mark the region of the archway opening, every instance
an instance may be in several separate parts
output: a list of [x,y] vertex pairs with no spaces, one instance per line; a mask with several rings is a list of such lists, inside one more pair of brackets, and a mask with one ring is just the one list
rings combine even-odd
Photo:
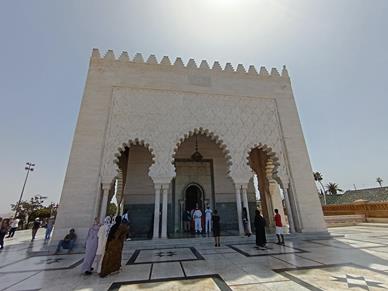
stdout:
[[121,198],[121,211],[128,214],[130,225],[131,236],[138,238],[152,238],[153,232],[153,219],[155,195],[154,185],[153,181],[149,175],[149,169],[153,162],[153,156],[151,150],[143,144],[139,142],[130,142],[121,149],[117,164],[120,172],[117,190]]
[[274,224],[273,217],[274,213],[274,209],[278,209],[283,218],[283,224],[287,223],[287,219],[284,214],[285,210],[283,198],[280,190],[279,185],[275,179],[277,157],[271,152],[270,148],[263,146],[258,146],[251,150],[248,158],[250,166],[256,175],[257,177],[257,189],[260,197],[258,202],[258,206],[261,210],[262,214],[267,221],[267,225],[273,228]]
[[197,207],[202,210],[204,209],[203,200],[203,191],[198,185],[192,184],[186,188],[185,193],[185,210],[189,210],[190,211],[196,208]]
[[209,206],[212,210],[216,209],[223,218],[221,227],[223,234],[227,233],[231,230],[238,230],[238,224],[235,197],[235,189],[233,181],[228,175],[231,159],[228,153],[227,148],[219,138],[206,130],[194,130],[181,139],[174,150],[173,159],[173,163],[175,167],[176,175],[172,182],[171,188],[172,194],[171,204],[172,216],[169,225],[173,227],[169,229],[169,236],[179,237],[184,232],[183,227],[183,214],[186,209],[190,211],[195,208],[197,203],[204,218],[206,206]]

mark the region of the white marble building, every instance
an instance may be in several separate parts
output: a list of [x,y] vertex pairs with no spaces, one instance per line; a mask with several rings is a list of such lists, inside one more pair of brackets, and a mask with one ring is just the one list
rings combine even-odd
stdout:
[[201,208],[208,204],[220,212],[223,232],[242,233],[242,208],[246,207],[252,220],[256,206],[255,188],[251,178],[257,174],[263,214],[272,223],[273,208],[283,209],[279,186],[283,190],[285,207],[291,231],[302,232],[327,231],[313,178],[312,171],[287,70],[283,67],[281,74],[274,68],[269,72],[262,66],[258,71],[252,65],[247,69],[240,64],[236,69],[229,63],[222,67],[217,61],[210,67],[205,60],[198,65],[192,58],[185,65],[179,57],[172,63],[168,57],[163,57],[159,62],[153,54],[145,61],[140,53],[131,59],[125,51],[117,59],[110,49],[103,57],[98,50],[93,49],[88,74],[60,202],[53,240],[61,239],[70,227],[75,227],[82,238],[95,217],[104,217],[108,202],[112,197],[117,179],[117,194],[124,208],[128,208],[135,234],[163,239],[181,231],[181,211],[198,203]]

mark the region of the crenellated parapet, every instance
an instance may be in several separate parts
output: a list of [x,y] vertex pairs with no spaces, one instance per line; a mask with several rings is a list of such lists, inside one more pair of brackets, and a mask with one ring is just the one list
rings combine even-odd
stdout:
[[168,67],[172,69],[182,70],[187,70],[204,71],[217,73],[234,74],[237,76],[242,76],[262,78],[268,79],[270,78],[285,79],[289,80],[289,75],[285,65],[279,74],[278,68],[272,68],[269,72],[266,67],[262,66],[257,70],[254,65],[250,65],[247,70],[242,64],[238,64],[235,69],[231,63],[226,63],[224,67],[216,60],[211,67],[210,67],[207,61],[203,60],[197,63],[193,58],[189,59],[185,65],[181,57],[177,57],[173,63],[168,56],[163,56],[159,62],[157,57],[153,54],[146,58],[141,54],[137,52],[132,59],[125,51],[121,53],[119,57],[116,57],[113,50],[108,50],[103,57],[98,49],[94,48],[91,57],[91,61],[105,62],[115,62],[131,64],[139,64]]

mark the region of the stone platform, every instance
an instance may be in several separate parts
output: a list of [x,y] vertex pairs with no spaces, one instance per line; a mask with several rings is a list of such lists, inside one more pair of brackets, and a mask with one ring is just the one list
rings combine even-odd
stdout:
[[180,239],[164,241],[130,241],[125,243],[121,272],[102,279],[95,274],[86,277],[79,272],[83,254],[77,251],[72,254],[51,255],[42,239],[43,229],[39,233],[38,239],[32,243],[29,241],[30,231],[18,231],[13,240],[7,239],[4,250],[0,251],[0,290],[159,290],[327,290],[388,290],[388,225],[364,224],[350,227],[339,227],[330,229],[331,237],[323,235],[286,236],[286,246],[280,246],[273,243],[273,237],[269,237],[268,248],[257,248],[254,243],[254,237],[229,237],[221,238],[221,247],[214,247],[212,237],[199,237],[191,239]]

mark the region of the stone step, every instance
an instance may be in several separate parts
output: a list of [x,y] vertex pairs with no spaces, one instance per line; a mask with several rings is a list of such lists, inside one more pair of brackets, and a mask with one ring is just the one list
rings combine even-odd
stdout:
[[[124,245],[124,249],[145,248],[151,248],[176,247],[189,246],[210,245],[214,245],[214,239],[212,236],[208,237],[198,236],[199,237],[188,238],[166,239],[138,240],[126,241]],[[345,237],[342,235],[335,234],[331,234],[328,232],[314,232],[312,233],[301,233],[285,234],[285,240],[291,240],[295,241],[300,240],[318,240],[334,238],[339,237]],[[255,237],[253,234],[251,237],[241,236],[229,236],[221,237],[221,243],[224,245],[232,244],[251,243],[255,243]],[[276,234],[272,234],[267,236],[267,242],[276,242]]]

